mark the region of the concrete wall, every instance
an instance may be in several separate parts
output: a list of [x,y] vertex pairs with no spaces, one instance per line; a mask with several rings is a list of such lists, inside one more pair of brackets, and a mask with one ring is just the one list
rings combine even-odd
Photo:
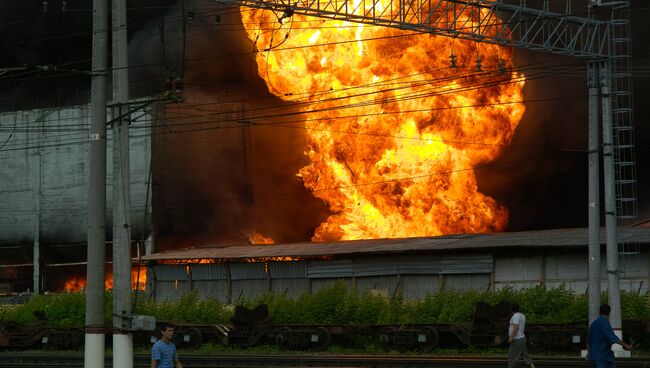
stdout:
[[[49,290],[48,282],[42,277],[48,273],[55,276],[61,274],[59,269],[47,270],[47,264],[78,262],[84,261],[87,226],[87,195],[90,110],[88,105],[62,108],[43,109],[5,113],[0,114],[0,267],[4,269],[16,269],[1,266],[21,264],[20,270],[31,272],[35,249],[39,249],[39,262],[46,267],[40,270],[41,290]],[[135,110],[130,116],[132,123],[130,137],[131,218],[132,238],[137,240],[148,236],[150,225],[151,190],[147,190],[150,172],[151,150],[151,127],[154,123],[149,107],[143,110]],[[25,278],[25,272],[0,272],[0,290],[11,291],[24,291],[33,288],[31,277]],[[112,239],[112,133],[109,127],[107,146],[107,242]],[[110,110],[107,119],[111,119]]]
[[[41,244],[84,243],[86,239],[88,157],[88,132],[90,120],[89,105],[67,108],[34,110],[0,114],[0,172],[0,245],[31,245],[38,236]],[[151,148],[151,137],[149,133],[152,122],[152,117],[140,110],[131,114],[132,128],[130,143],[131,165],[131,219],[134,238],[141,238],[145,208]],[[111,238],[112,196],[112,135],[109,128],[107,147],[107,238]]]

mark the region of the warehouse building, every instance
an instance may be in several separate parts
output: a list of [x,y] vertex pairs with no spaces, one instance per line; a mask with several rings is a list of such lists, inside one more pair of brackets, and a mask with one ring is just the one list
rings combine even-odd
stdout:
[[[560,229],[525,232],[464,235],[419,238],[348,241],[329,243],[307,243],[188,249],[155,254],[142,258],[150,262],[147,278],[149,290],[157,302],[176,300],[189,291],[196,291],[200,298],[214,297],[229,303],[258,297],[266,293],[277,293],[295,297],[303,293],[312,293],[338,280],[343,280],[349,287],[361,292],[370,290],[388,296],[399,296],[410,299],[418,299],[442,289],[487,291],[500,289],[508,286],[518,289],[536,286],[556,287],[563,285],[577,293],[587,293],[587,229]],[[637,227],[620,229],[621,253],[621,290],[648,293],[650,280],[650,228]],[[606,262],[603,245],[601,272],[602,288],[606,290]],[[602,230],[601,240],[606,239]]]
[[[269,143],[243,120],[251,106],[226,102],[210,111],[242,129],[203,129],[202,123],[179,125],[171,118],[161,118],[162,108],[154,101],[133,101],[137,107],[131,115],[131,209],[130,214],[134,256],[183,246],[213,244],[211,248],[158,252],[143,258],[149,261],[149,288],[158,301],[174,299],[190,290],[196,290],[201,297],[215,297],[232,302],[261,295],[270,291],[295,296],[305,292],[314,292],[340,278],[356,289],[412,298],[418,298],[440,289],[475,290],[499,289],[507,285],[520,288],[538,285],[557,286],[563,283],[580,294],[586,292],[587,258],[587,229],[556,230],[325,243],[296,243],[291,239],[306,238],[305,234],[297,232],[276,245],[222,247],[223,244],[246,243],[235,237],[251,228],[250,218],[260,225],[263,221],[269,234],[289,223],[295,228],[314,228],[319,222],[306,216],[318,212],[305,196],[291,196],[293,203],[281,196],[254,196],[253,171],[257,181],[267,171],[264,183],[279,183],[275,164],[262,171],[252,166],[252,140],[269,149],[256,154],[263,157],[287,142]],[[0,265],[0,293],[59,291],[70,276],[85,275],[88,154],[89,105],[69,107],[0,113],[0,125],[6,129],[0,132]],[[646,293],[650,280],[649,227],[619,229],[623,289]],[[107,256],[111,248],[112,157],[108,154],[107,191]],[[282,168],[288,184],[280,186],[287,192],[296,192],[300,185],[293,174],[301,164],[292,169]],[[222,99],[237,99],[246,94],[231,86]],[[111,129],[108,130],[108,153],[112,150]],[[224,241],[202,241],[196,234]],[[602,279],[605,288],[605,260],[603,256]],[[288,135],[286,141],[296,141],[297,137]]]

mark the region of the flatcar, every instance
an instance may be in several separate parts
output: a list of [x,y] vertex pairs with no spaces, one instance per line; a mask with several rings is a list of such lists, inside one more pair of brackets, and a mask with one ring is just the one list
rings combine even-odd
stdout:
[[[463,323],[430,324],[378,325],[285,324],[273,323],[267,306],[263,304],[253,309],[237,306],[230,323],[215,325],[192,324],[172,321],[158,321],[158,323],[169,322],[175,325],[174,343],[181,349],[195,349],[206,343],[245,348],[261,345],[273,345],[283,350],[325,351],[332,345],[354,346],[360,340],[370,342],[387,351],[417,351],[428,354],[439,348],[453,348],[460,349],[469,347],[482,348],[505,347],[507,343],[507,325],[510,314],[510,304],[505,301],[494,306],[479,301],[475,306],[472,321]],[[81,348],[84,341],[84,331],[80,328],[48,328],[44,320],[25,325],[10,321],[0,321],[0,349],[63,349],[72,350]],[[585,348],[587,321],[568,323],[528,323],[526,330],[530,349],[534,351],[576,351]],[[650,321],[638,320],[623,320],[624,339],[643,349],[650,348]],[[147,348],[158,338],[157,331],[134,331],[134,345]],[[111,339],[105,339],[109,345]]]

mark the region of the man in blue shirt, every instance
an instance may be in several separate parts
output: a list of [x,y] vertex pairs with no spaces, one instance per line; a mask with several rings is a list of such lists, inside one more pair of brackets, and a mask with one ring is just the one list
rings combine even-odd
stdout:
[[611,346],[616,343],[622,345],[625,350],[630,350],[631,346],[620,339],[615,334],[608,319],[612,308],[606,304],[602,304],[599,310],[600,316],[590,323],[587,339],[588,358],[594,367],[599,368],[615,368],[616,366]]
[[151,368],[182,368],[182,366],[178,359],[175,345],[171,342],[174,332],[174,328],[172,325],[164,323],[160,327],[161,338],[152,346],[151,361]]

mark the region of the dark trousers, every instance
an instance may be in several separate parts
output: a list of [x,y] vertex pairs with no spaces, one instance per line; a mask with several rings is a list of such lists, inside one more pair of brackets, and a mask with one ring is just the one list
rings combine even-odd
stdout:
[[529,366],[533,364],[533,362],[527,351],[527,345],[526,347],[527,339],[524,337],[519,339],[513,340],[510,345],[508,353],[508,368],[516,368],[518,359],[523,359],[525,363]]

